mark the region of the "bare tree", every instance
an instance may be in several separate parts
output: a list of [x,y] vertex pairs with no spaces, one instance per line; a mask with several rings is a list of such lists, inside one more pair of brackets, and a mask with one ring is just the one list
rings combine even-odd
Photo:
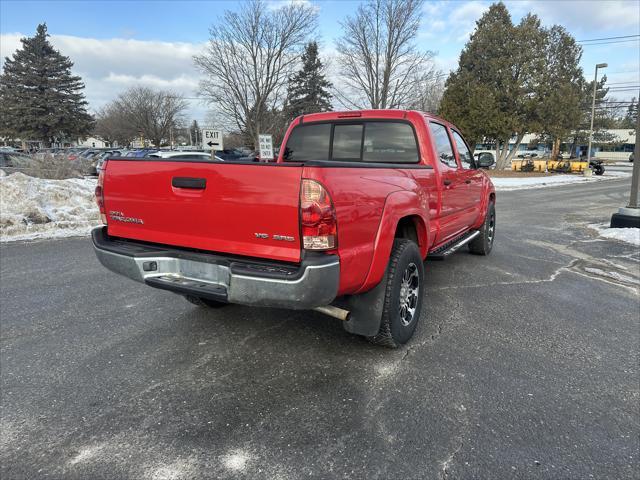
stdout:
[[358,108],[397,108],[409,104],[418,84],[423,78],[422,72],[429,70],[434,54],[429,51],[422,52],[418,50],[414,40],[418,31],[424,0],[370,0],[358,7],[356,14],[342,22],[343,36],[337,41],[338,60],[346,90],[336,85],[335,97],[346,106]]
[[256,142],[258,133],[270,133],[270,128],[267,119],[273,111],[281,106],[288,79],[297,63],[300,52],[306,40],[315,28],[317,14],[314,8],[304,3],[292,2],[276,9],[269,9],[263,0],[252,0],[241,5],[239,12],[225,11],[222,21],[210,28],[210,39],[205,53],[194,57],[195,65],[207,76],[201,85],[204,97],[219,111],[231,130],[238,129]]
[[437,113],[444,90],[446,74],[436,69],[434,64],[431,69],[419,73],[417,78],[414,83],[414,90],[407,104],[401,106],[425,112]]
[[96,113],[95,117],[96,123],[92,134],[113,145],[116,141],[119,146],[125,146],[129,144],[137,134],[136,130],[129,125],[127,119],[113,101],[101,109]]
[[121,94],[113,103],[113,107],[118,113],[129,133],[135,136],[141,134],[146,138],[152,141],[154,145],[158,147],[171,141],[172,134],[175,129],[181,126],[184,120],[184,113],[188,106],[186,100],[180,96],[168,91],[157,91],[147,87],[133,87]]

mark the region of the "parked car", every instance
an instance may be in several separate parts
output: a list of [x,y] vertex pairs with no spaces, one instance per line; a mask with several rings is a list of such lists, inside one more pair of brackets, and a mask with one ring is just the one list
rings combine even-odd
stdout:
[[516,158],[521,159],[531,159],[536,158],[538,157],[540,152],[536,151],[524,151],[516,155]]
[[29,156],[19,153],[7,150],[0,150],[0,169],[4,170],[7,173],[12,173],[16,171],[19,171],[28,165],[32,160]]
[[[194,160],[192,161],[200,160],[211,161],[211,155],[207,153],[202,152],[180,151],[159,151],[157,152],[148,154],[145,158],[157,158],[177,160]],[[216,155],[214,160],[225,161]]]
[[259,151],[253,151],[249,152],[249,154],[239,158],[238,159],[239,162],[260,162],[260,158]]
[[94,165],[95,171],[95,175],[99,174],[102,168],[102,166],[105,160],[111,157],[118,157],[122,156],[122,152],[119,150],[107,150],[99,153],[95,159],[95,163]]
[[159,150],[153,149],[139,149],[137,150],[133,150],[126,152],[125,157],[129,158],[133,157],[134,158],[143,158],[149,155],[150,154],[157,152]]
[[373,110],[311,114],[297,119],[289,127],[277,162],[241,164],[233,162],[186,164],[169,158],[132,162],[121,159],[108,160],[96,188],[96,199],[105,225],[91,232],[97,257],[106,268],[150,286],[183,295],[190,302],[200,306],[219,307],[228,303],[296,309],[313,309],[341,319],[346,331],[368,337],[374,343],[392,348],[405,343],[412,337],[421,313],[425,292],[424,259],[443,259],[466,244],[473,254],[489,255],[495,238],[495,190],[488,175],[479,168],[491,165],[494,159],[482,154],[476,161],[457,127],[441,118],[413,111]]
[[238,150],[230,149],[226,149],[221,151],[216,151],[216,156],[224,160],[225,161],[229,161],[238,160],[247,155],[243,152]]

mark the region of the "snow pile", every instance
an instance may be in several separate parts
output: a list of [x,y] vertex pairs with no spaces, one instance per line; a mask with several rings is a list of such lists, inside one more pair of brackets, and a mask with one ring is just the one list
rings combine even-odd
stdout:
[[599,236],[609,239],[613,239],[632,244],[633,245],[640,246],[640,228],[611,228],[605,225],[591,225],[591,227],[598,232]]
[[509,191],[523,189],[537,188],[579,183],[592,182],[614,179],[630,176],[631,173],[614,171],[615,172],[606,172],[601,176],[594,175],[590,177],[586,177],[576,174],[565,174],[546,176],[539,176],[533,177],[529,176],[515,177],[492,177],[491,179],[497,191]]
[[93,227],[99,225],[99,213],[94,200],[95,179],[75,179],[55,180],[36,178],[19,173],[15,173],[8,175],[0,175],[0,241],[25,240],[87,235]]

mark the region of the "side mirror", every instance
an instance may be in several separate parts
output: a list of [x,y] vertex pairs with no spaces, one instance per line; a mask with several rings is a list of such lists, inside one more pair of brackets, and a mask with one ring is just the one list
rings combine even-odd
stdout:
[[478,155],[477,161],[476,159],[476,164],[478,168],[488,168],[492,166],[495,162],[495,160],[493,154],[489,152],[483,152]]

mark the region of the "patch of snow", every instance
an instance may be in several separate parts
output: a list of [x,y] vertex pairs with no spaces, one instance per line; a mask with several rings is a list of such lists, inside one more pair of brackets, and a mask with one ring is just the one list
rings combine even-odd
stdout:
[[604,225],[591,225],[590,227],[597,231],[600,236],[605,238],[612,239],[628,243],[633,245],[640,246],[640,228],[611,228]]
[[397,363],[389,363],[385,362],[385,363],[380,364],[375,367],[376,375],[376,379],[383,380],[393,375],[397,371],[398,367]]
[[99,212],[94,200],[95,179],[78,179],[52,180],[31,177],[18,172],[0,177],[0,242],[88,235],[93,227],[99,225]]
[[539,188],[570,184],[594,182],[613,179],[630,176],[631,173],[616,171],[611,172],[607,171],[601,176],[592,175],[591,177],[586,177],[576,174],[561,174],[548,176],[534,177],[495,177],[491,179],[497,191],[509,191],[523,189]]
[[88,461],[95,457],[103,448],[105,446],[102,444],[97,444],[99,445],[90,446],[82,449],[72,458],[67,462],[69,466],[73,466],[79,463],[83,463]]
[[586,272],[595,274],[601,276],[607,277],[623,283],[640,284],[640,282],[636,278],[622,274],[612,271],[605,271],[601,269],[592,267],[585,267],[584,269]]
[[226,469],[235,472],[241,472],[245,470],[247,462],[250,460],[250,455],[243,451],[237,450],[222,457],[222,463]]
[[198,478],[198,475],[195,475],[195,471],[193,462],[190,458],[189,460],[178,460],[170,464],[152,468],[148,470],[146,477],[152,480],[177,480]]
[[633,173],[630,171],[616,170],[606,170],[603,176],[606,177],[630,177]]

